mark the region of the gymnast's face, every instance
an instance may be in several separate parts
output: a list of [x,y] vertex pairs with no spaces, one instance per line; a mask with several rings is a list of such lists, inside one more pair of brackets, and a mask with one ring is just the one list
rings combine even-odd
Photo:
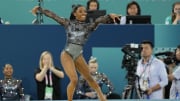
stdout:
[[74,17],[75,15],[76,20],[81,21],[85,21],[87,13],[86,10],[86,8],[82,6],[80,7],[74,12]]

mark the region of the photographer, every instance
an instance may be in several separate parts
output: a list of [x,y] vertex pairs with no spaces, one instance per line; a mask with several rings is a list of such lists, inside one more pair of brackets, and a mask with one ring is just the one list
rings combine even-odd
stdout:
[[143,95],[143,99],[163,99],[163,88],[168,84],[168,80],[167,75],[165,64],[160,60],[153,56],[152,57],[153,50],[153,46],[152,42],[148,41],[143,41],[141,44],[142,49],[141,54],[141,60],[138,61],[137,69],[136,73],[139,77],[139,82],[141,91],[144,92]]
[[180,46],[179,44],[175,52],[176,60],[176,65],[174,69],[173,67],[173,73],[168,75],[168,78],[171,82],[172,80],[172,83],[170,91],[170,99],[180,99],[180,94],[179,96],[180,92]]
[[176,24],[174,25],[179,24],[180,24],[180,2],[175,2],[172,7],[172,12],[171,16],[167,17],[165,21],[165,24]]
[[[166,65],[167,74],[170,75],[168,74],[172,74],[173,70],[173,67],[177,66],[176,65],[176,63],[175,52],[169,51],[164,51],[166,52],[161,52],[155,53],[155,56],[159,59],[163,61]],[[172,84],[172,80],[171,82],[169,79],[168,84],[169,85],[165,86],[164,93],[164,97],[165,99],[169,99],[169,92]]]

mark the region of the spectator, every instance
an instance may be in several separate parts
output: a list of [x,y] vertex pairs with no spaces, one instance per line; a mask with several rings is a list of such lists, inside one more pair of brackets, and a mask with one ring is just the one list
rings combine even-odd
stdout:
[[[113,91],[114,87],[113,88],[112,84],[106,75],[103,73],[98,72],[98,63],[96,58],[95,57],[91,57],[88,64],[90,73],[93,78],[98,84],[101,88],[101,90],[104,85],[108,88],[108,90],[105,94],[104,92],[104,95],[106,98],[110,96],[108,95],[111,95]],[[79,97],[79,99],[97,99],[97,94],[94,90],[94,89],[91,88],[86,81],[81,75],[79,78],[78,86],[76,92],[76,93]]]
[[141,10],[140,5],[135,1],[131,1],[133,2],[128,3],[126,9],[126,16],[125,16],[122,16],[121,19],[121,24],[126,24],[126,17],[127,16],[134,16],[141,15]]
[[4,79],[2,80],[0,80],[0,91],[1,101],[20,100],[24,99],[24,94],[23,89],[25,88],[22,88],[22,81],[14,78],[13,75],[13,66],[10,64],[5,64],[4,68],[3,69]]
[[175,24],[180,24],[180,2],[175,2],[172,6],[172,12],[171,16],[168,16],[165,21],[165,24],[172,24],[177,25]]
[[87,10],[91,11],[98,10],[99,10],[99,5],[100,7],[98,0],[89,0],[87,3]]
[[170,91],[170,99],[180,99],[180,44],[176,49],[175,53],[176,61],[176,66],[177,67],[173,68],[173,73],[168,75],[169,80],[173,82],[172,83]]
[[141,10],[140,5],[135,1],[133,1],[129,3],[128,4],[126,8],[126,15],[136,16],[137,15],[141,15]]
[[46,51],[45,51],[41,54],[39,62],[39,69],[38,67],[35,73],[35,78],[37,85],[38,100],[60,100],[60,78],[63,78],[64,77],[64,73],[58,68],[54,66],[52,54],[50,52]]

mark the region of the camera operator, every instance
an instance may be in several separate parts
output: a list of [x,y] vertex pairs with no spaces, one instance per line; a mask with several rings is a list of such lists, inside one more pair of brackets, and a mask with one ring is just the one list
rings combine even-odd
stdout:
[[[175,52],[170,51],[166,51],[164,52],[160,52],[155,54],[156,57],[164,62],[166,65],[167,74],[170,75],[168,74],[172,74],[173,68],[174,66],[175,68],[176,64]],[[172,83],[171,79],[170,81],[169,79],[168,84],[169,85],[165,86],[164,93],[164,97],[165,99],[169,99],[169,93]]]
[[179,96],[180,92],[180,46],[179,44],[175,52],[176,61],[176,65],[173,69],[173,72],[172,73],[168,75],[168,78],[171,82],[172,80],[172,83],[170,91],[170,99],[180,99],[180,94]]
[[152,55],[153,51],[153,47],[154,47],[152,42],[148,41],[145,41],[141,42],[142,51],[141,52],[141,58],[138,62],[136,74],[139,76],[139,83],[141,91],[144,92],[143,95],[143,99],[163,99],[163,89],[168,83],[168,79],[165,64],[160,60],[153,56]]

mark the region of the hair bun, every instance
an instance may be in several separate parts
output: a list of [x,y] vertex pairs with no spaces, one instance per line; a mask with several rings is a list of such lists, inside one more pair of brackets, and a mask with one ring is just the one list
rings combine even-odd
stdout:
[[72,8],[75,8],[77,6],[74,4],[73,3]]

